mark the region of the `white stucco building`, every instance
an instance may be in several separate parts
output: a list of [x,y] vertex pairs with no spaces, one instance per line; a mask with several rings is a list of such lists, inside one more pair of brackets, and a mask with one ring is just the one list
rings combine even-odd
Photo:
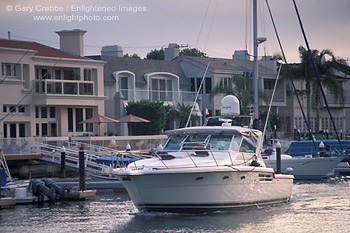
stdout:
[[[104,62],[85,58],[83,52],[83,36],[86,31],[78,30],[56,32],[60,35],[60,50],[35,42],[0,39],[0,138],[9,138],[39,136],[64,136],[88,134],[97,134],[97,126],[90,124],[80,124],[79,122],[99,114],[104,114],[104,105],[103,68]],[[105,130],[101,126],[101,131]]]

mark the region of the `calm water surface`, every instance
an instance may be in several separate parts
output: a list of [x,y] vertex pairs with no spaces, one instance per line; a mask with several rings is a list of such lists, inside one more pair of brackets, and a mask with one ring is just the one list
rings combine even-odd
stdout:
[[193,215],[162,213],[140,213],[133,205],[126,192],[101,191],[96,198],[80,202],[60,202],[55,204],[33,205],[18,206],[0,210],[0,232],[160,232],[264,232],[349,232],[350,214],[350,177],[346,178],[340,178],[317,182],[295,182],[293,190],[293,197],[291,203],[282,205],[247,210],[224,212],[218,212],[209,214]]

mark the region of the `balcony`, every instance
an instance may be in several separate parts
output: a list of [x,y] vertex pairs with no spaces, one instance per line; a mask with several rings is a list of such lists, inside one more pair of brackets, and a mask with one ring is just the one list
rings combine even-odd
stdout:
[[[263,93],[268,96],[270,100],[272,100],[272,106],[286,106],[286,101],[285,90],[276,90],[274,95],[273,100],[272,99],[272,98],[273,90],[265,89],[264,88]],[[264,106],[266,106],[270,103],[266,103],[263,101],[261,101],[261,105]]]
[[50,95],[85,95],[90,96],[94,95],[94,82],[92,81],[88,81],[62,80],[43,80],[39,81],[36,81],[35,86],[35,92]]
[[[342,104],[340,101],[336,101],[335,97],[331,94],[326,94],[327,104],[328,102],[329,107],[335,107],[337,108],[348,107],[346,108],[350,107],[350,95],[345,95],[344,97],[344,101]],[[322,108],[326,108],[326,105],[324,101],[322,96],[321,95],[320,106]],[[312,106],[316,106],[315,103],[315,97],[316,96],[312,95],[312,101],[314,105]]]
[[171,102],[193,102],[197,93],[196,92],[180,91],[159,91],[145,90],[125,89],[121,89],[119,90],[123,95],[125,99],[125,100],[132,101],[137,101],[143,99],[147,99],[156,101]]

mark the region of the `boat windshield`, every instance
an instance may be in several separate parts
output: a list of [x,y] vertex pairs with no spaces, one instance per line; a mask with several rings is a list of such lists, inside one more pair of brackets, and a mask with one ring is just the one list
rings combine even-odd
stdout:
[[189,134],[187,135],[170,135],[164,149],[169,151],[172,150],[226,150],[239,151],[242,139],[242,136],[238,135],[226,134]]

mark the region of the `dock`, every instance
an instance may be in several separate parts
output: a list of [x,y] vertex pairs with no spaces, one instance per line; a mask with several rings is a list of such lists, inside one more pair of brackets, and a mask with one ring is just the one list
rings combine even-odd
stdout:
[[[100,181],[94,180],[87,178],[86,181],[86,189],[91,190],[93,190],[98,189],[96,190],[105,189],[124,190],[125,190],[124,186],[122,185],[120,181],[112,181],[108,180],[104,181]],[[79,179],[77,178],[67,178],[63,179],[59,178],[55,178],[51,179],[54,180],[56,184],[60,186],[65,189],[71,189],[79,186]]]
[[0,201],[0,208],[8,206],[11,206],[16,205],[16,198],[8,197],[4,198],[1,198]]

